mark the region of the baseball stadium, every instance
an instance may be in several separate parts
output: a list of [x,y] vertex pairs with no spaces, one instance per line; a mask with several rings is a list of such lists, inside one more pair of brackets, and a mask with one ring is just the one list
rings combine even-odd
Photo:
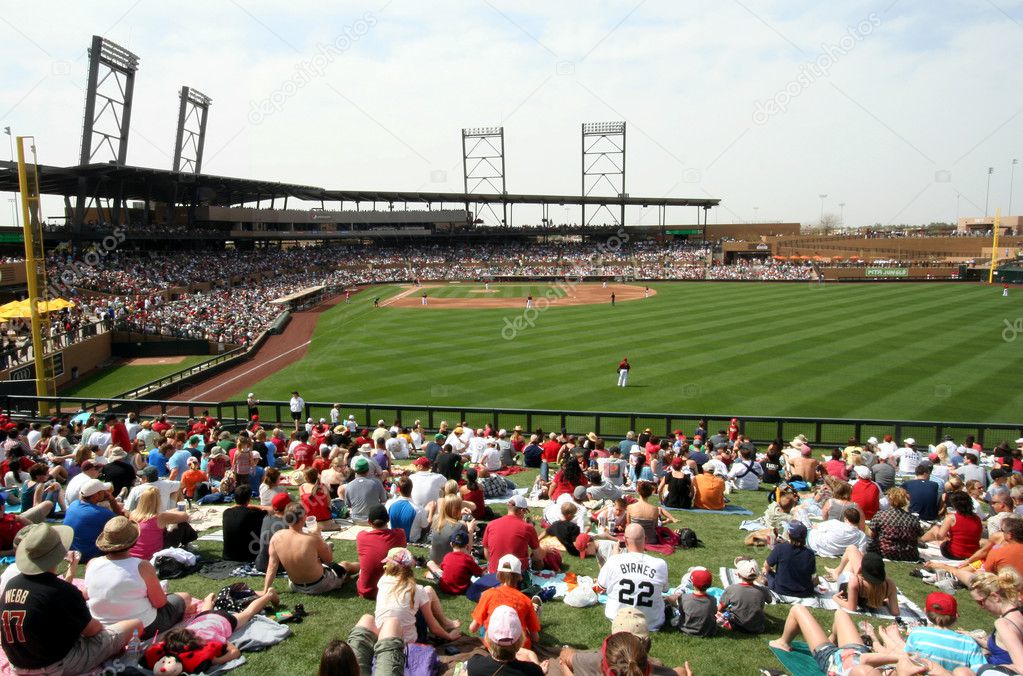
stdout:
[[168,58],[154,45],[135,50],[99,34],[83,40],[84,113],[78,161],[68,164],[27,121],[11,131],[11,159],[0,161],[0,191],[10,194],[9,225],[0,220],[0,471],[5,483],[0,508],[0,674],[26,674],[492,674],[1008,674],[1023,668],[1023,427],[1018,383],[1023,363],[1023,217],[999,207],[941,224],[848,226],[821,203],[819,221],[737,219],[725,194],[663,192],[626,176],[626,156],[658,143],[630,120],[577,122],[580,191],[510,192],[505,155],[515,153],[514,124],[451,129],[462,167],[458,191],[359,189],[285,182],[280,175],[223,176],[205,171],[203,154],[243,152],[218,135],[216,93],[182,85],[174,102],[177,123],[166,169],[128,161],[152,103],[140,62]]

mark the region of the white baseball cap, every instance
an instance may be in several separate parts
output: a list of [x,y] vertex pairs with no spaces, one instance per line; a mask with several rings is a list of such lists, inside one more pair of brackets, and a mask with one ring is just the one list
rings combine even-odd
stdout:
[[879,444],[878,443],[878,441],[876,437],[872,436],[867,439],[867,443],[873,445]]
[[904,439],[903,443],[908,446],[915,445],[916,443],[915,439],[911,437],[907,437],[909,438]]
[[509,572],[521,575],[522,573],[522,564],[518,557],[512,554],[506,554],[499,559],[497,570],[499,572]]
[[1023,445],[1023,438],[1019,438],[1014,442],[1018,445]]
[[254,393],[250,392],[251,393],[248,393],[247,397],[252,398],[250,397],[254,397]]
[[865,466],[861,465],[857,465],[854,469],[857,476],[861,478],[870,478],[871,474],[870,469]]
[[518,509],[528,509],[528,503],[526,499],[521,494],[516,494],[509,499],[508,504],[512,507]]
[[83,497],[90,497],[99,493],[105,490],[107,491],[112,490],[112,484],[102,482],[97,479],[90,479],[84,483],[80,491],[80,495]]

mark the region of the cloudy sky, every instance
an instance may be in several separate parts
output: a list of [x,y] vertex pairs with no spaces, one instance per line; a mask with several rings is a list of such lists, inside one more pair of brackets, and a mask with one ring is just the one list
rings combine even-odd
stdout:
[[[5,65],[0,100],[0,126],[36,136],[41,163],[67,165],[78,163],[89,40],[98,33],[140,54],[128,163],[170,169],[180,85],[188,84],[212,96],[204,172],[347,189],[462,190],[460,128],[487,125],[505,126],[508,192],[570,193],[580,192],[580,122],[623,120],[628,124],[627,191],[634,196],[719,197],[723,204],[710,222],[765,220],[814,222],[823,208],[853,225],[946,221],[984,213],[989,165],[993,168],[989,211],[1009,209],[1011,160],[1023,156],[1023,0],[811,2],[804,0],[581,1],[478,1],[274,2],[239,0],[164,3],[142,0],[125,2],[6,4],[0,19],[0,55]],[[656,223],[656,213],[635,211],[629,220]],[[692,209],[668,214],[673,222],[692,221]],[[1013,210],[1023,210],[1023,191],[1017,187]]]

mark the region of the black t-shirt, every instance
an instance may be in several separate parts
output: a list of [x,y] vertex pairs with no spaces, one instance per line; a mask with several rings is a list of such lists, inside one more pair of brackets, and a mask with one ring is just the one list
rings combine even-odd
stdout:
[[73,586],[50,572],[37,575],[18,574],[8,584],[0,601],[0,642],[12,665],[24,669],[36,669],[46,667],[62,660],[70,651],[92,619],[82,594]]
[[253,450],[259,453],[260,457],[257,463],[259,467],[268,468],[268,457],[269,453],[265,442],[256,441],[253,445]]
[[513,660],[509,662],[500,662],[494,659],[489,655],[475,655],[467,661],[467,676],[493,676],[498,674],[502,676],[543,676],[543,670],[535,663],[517,660]]
[[434,471],[449,480],[457,480],[461,478],[462,464],[462,456],[452,453],[443,452],[437,455],[434,465]]
[[579,553],[574,543],[580,532],[580,528],[574,521],[568,520],[562,520],[550,525],[547,529],[547,533],[557,538],[565,547],[567,553],[573,556],[578,556]]
[[262,510],[245,506],[237,506],[226,509],[223,513],[223,535],[224,539],[223,556],[225,560],[244,562],[254,562],[259,551],[260,534],[263,520],[267,513]]
[[122,460],[115,460],[103,466],[100,472],[100,481],[112,483],[114,496],[118,494],[124,489],[132,487],[136,478],[136,470],[132,465]]

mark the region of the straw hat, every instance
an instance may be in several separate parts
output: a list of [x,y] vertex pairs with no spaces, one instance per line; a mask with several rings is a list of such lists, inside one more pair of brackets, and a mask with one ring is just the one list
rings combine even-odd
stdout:
[[116,516],[106,523],[101,534],[96,540],[96,548],[105,553],[112,553],[124,551],[132,547],[139,537],[139,528],[125,516]]

